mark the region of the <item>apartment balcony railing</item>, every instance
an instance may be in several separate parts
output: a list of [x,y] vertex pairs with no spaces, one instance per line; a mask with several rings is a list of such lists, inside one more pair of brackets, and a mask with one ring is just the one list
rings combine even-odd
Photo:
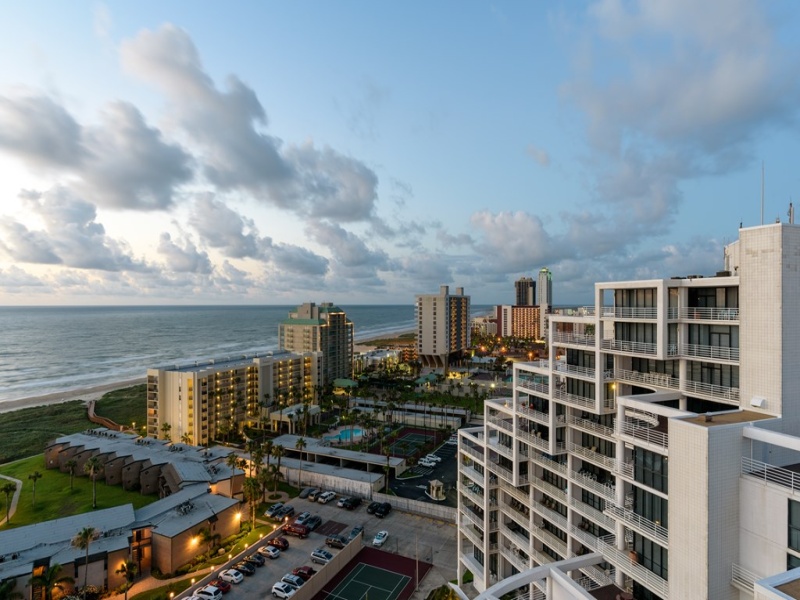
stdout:
[[514,546],[527,551],[530,545],[531,539],[521,534],[519,530],[523,527],[518,525],[516,529],[509,523],[503,523],[499,530]]
[[606,561],[610,563],[620,570],[628,574],[634,579],[654,591],[655,593],[663,598],[669,598],[669,588],[667,580],[657,575],[639,563],[637,557],[629,552],[618,549],[614,544],[613,536],[605,536],[597,539],[598,551],[602,553]]
[[517,432],[517,436],[522,439],[527,443],[539,450],[543,452],[549,452],[549,441],[542,438],[532,433],[520,430]]
[[488,417],[487,422],[497,426],[509,432],[513,432],[513,424],[511,420],[502,418],[494,417]]
[[630,510],[611,504],[607,504],[605,512],[609,515],[622,521],[631,529],[654,540],[667,548],[669,541],[669,534],[667,529],[659,524],[648,519]]
[[602,526],[608,530],[614,530],[616,524],[615,520],[599,510],[574,498],[569,498],[569,506],[583,516]]
[[470,490],[467,486],[459,485],[459,490],[461,494],[468,498],[477,505],[484,506],[485,502],[486,502],[484,497]]
[[490,470],[491,471],[501,476],[513,485],[513,472],[509,469],[490,459],[487,464]]
[[595,398],[589,398],[569,393],[562,390],[556,389],[553,395],[554,398],[562,402],[584,409],[589,408],[594,410],[595,404]]
[[518,412],[528,418],[530,418],[540,423],[545,424],[549,424],[549,414],[530,408],[530,406],[525,404],[521,404],[518,409]]
[[476,469],[471,465],[466,465],[462,464],[459,470],[460,473],[468,476],[475,482],[481,485],[484,485],[484,474]]
[[555,561],[556,559],[541,551],[537,550],[534,547],[530,552],[531,556],[539,565],[543,565],[551,563]]
[[458,530],[463,534],[476,546],[482,550],[483,548],[483,539],[478,532],[474,531],[470,525],[465,524],[458,527]]
[[549,385],[544,383],[536,382],[529,380],[520,380],[518,377],[517,382],[517,386],[519,390],[531,394],[536,394],[543,397],[549,396]]
[[569,446],[569,451],[582,457],[611,471],[616,467],[616,459],[597,452],[596,449],[585,447],[570,441]]
[[603,587],[609,585],[613,585],[615,582],[615,569],[611,568],[604,571],[594,565],[591,565],[580,569],[586,576],[598,583],[599,587]]
[[619,425],[619,433],[630,438],[650,444],[658,446],[666,450],[669,445],[669,438],[668,433],[656,430],[652,428],[639,425],[627,420],[623,420]]
[[560,344],[586,346],[593,347],[595,344],[596,337],[592,335],[553,332],[553,343]]
[[[733,308],[699,307],[681,307],[678,311],[679,318],[683,320],[724,321],[739,321],[739,308]],[[674,310],[670,308],[670,312]],[[670,318],[674,318],[670,314]]]
[[545,468],[560,474],[565,477],[567,476],[567,468],[566,464],[558,462],[544,456],[534,454],[530,456],[530,461]]
[[558,537],[546,529],[543,527],[537,527],[532,530],[533,534],[553,550],[563,556],[567,556],[567,544]]
[[594,379],[596,374],[596,369],[592,368],[568,364],[561,362],[556,362],[554,365],[554,371],[582,377],[590,379]]
[[530,483],[545,493],[565,504],[567,503],[567,496],[566,492],[547,482],[538,478],[532,478]]
[[527,506],[531,501],[529,493],[524,492],[515,486],[508,486],[506,487],[500,488],[501,490],[513,498]]
[[614,483],[610,481],[603,483],[599,482],[589,474],[572,471],[571,473],[573,481],[579,485],[601,496],[605,499],[613,501],[615,500],[615,491],[616,487]]
[[546,370],[544,371],[549,371],[550,366],[550,362],[547,360],[543,360],[539,359],[526,363],[526,365],[531,367],[535,369]]
[[657,307],[622,307],[604,306],[602,309],[602,317],[606,318],[629,319],[644,319],[649,320],[657,318]]
[[680,380],[667,374],[659,373],[644,373],[635,371],[620,369],[614,370],[614,376],[617,380],[632,383],[649,385],[676,390],[680,389]]
[[597,537],[592,535],[592,534],[573,525],[569,529],[572,536],[581,541],[582,544],[593,551],[597,551]]
[[466,445],[465,443],[460,446],[461,451],[466,453],[482,462],[485,460],[484,452],[475,448]]
[[741,464],[741,474],[745,476],[753,477],[762,481],[777,484],[788,488],[794,491],[800,490],[800,474],[794,472],[784,468],[745,457],[742,457]]
[[567,419],[567,422],[571,425],[579,429],[595,434],[601,435],[607,437],[613,437],[615,433],[613,426],[609,427],[610,426],[603,425],[587,419],[584,419],[570,415]]
[[739,404],[740,392],[739,388],[730,387],[688,380],[683,381],[683,391],[690,394],[697,394],[709,397],[718,401]]
[[732,566],[732,575],[731,580],[734,585],[741,589],[748,591],[752,594],[754,590],[755,582],[764,578],[735,563]]
[[507,458],[513,460],[513,451],[509,441],[508,445],[507,445],[498,441],[491,444],[491,448],[495,451],[503,455]]
[[482,529],[485,527],[484,523],[483,518],[468,509],[465,509],[460,512],[461,516]]
[[630,479],[634,479],[634,464],[631,462],[625,462],[620,460],[616,463],[614,471],[619,474]]
[[730,361],[739,361],[740,352],[738,348],[704,345],[690,344],[680,344],[680,354],[681,356]]
[[528,570],[530,567],[530,561],[519,555],[520,551],[518,548],[507,546],[501,544],[499,549],[502,556],[512,564],[521,572]]
[[604,339],[601,343],[602,349],[607,350],[635,354],[656,355],[658,352],[658,346],[654,343],[639,342],[623,340],[609,339]]

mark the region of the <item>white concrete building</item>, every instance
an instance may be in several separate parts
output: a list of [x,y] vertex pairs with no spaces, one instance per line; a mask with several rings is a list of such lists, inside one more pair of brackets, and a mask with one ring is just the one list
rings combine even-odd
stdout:
[[447,285],[441,285],[439,294],[416,295],[417,342],[417,352],[419,359],[425,366],[447,370],[452,359],[470,348],[470,297],[464,294],[463,288],[458,287],[452,295]]
[[724,270],[711,277],[698,276],[595,284],[595,306],[567,314],[549,315],[549,360],[514,364],[513,396],[486,402],[483,427],[461,430],[459,438],[459,581],[469,569],[481,598],[528,594],[533,598],[739,599],[762,598],[798,598],[795,575],[780,575],[800,565],[800,373],[800,226],[779,223],[739,230],[739,240],[726,247]]

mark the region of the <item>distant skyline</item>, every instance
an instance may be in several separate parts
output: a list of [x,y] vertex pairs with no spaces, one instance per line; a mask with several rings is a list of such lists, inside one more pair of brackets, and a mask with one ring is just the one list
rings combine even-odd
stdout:
[[786,221],[789,203],[800,195],[798,119],[800,108],[800,7],[793,3],[734,0],[647,2],[608,0],[596,2],[272,2],[187,4],[173,1],[118,3],[36,1],[5,4],[0,49],[5,57],[0,83],[0,305],[175,304],[413,304],[415,294],[436,293],[442,284],[463,288],[475,304],[511,304],[516,278],[552,270],[554,305],[591,303],[594,282],[714,273],[722,267],[722,246],[737,238],[737,228],[761,223],[761,162],[766,170],[764,222]]

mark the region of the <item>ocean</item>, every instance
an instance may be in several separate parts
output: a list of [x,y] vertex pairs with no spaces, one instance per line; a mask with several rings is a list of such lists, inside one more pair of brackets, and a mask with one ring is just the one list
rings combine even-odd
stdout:
[[[81,389],[144,377],[147,369],[191,361],[226,357],[277,349],[278,325],[296,305],[286,306],[168,306],[104,307],[0,307],[0,402]],[[339,305],[354,322],[356,341],[415,329],[414,305]],[[472,314],[484,314],[488,307],[473,307]]]

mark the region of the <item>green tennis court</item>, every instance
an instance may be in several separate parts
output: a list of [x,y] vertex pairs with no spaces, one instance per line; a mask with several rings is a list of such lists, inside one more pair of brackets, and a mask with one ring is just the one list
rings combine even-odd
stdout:
[[411,579],[411,577],[401,575],[391,571],[363,563],[359,563],[332,592],[327,592],[327,599],[332,600],[396,600]]
[[419,433],[407,433],[392,444],[390,448],[393,455],[400,456],[409,456],[414,454],[416,450],[432,440],[435,436]]

